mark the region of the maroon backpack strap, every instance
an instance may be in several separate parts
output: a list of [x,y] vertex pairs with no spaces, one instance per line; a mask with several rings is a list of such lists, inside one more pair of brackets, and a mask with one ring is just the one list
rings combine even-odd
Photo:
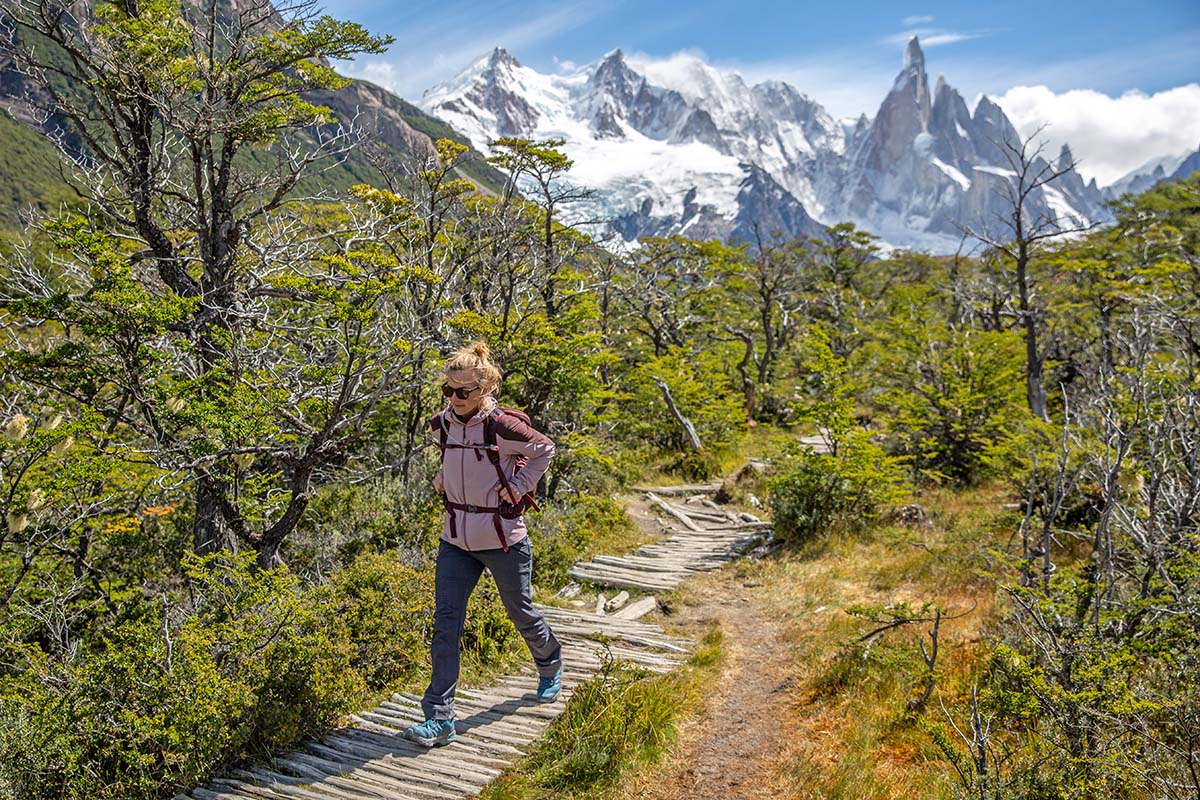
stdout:
[[[442,412],[432,418],[431,423],[438,431],[438,442],[443,465],[447,449],[448,429]],[[443,489],[442,496],[443,505],[448,516],[451,539],[457,539],[456,509],[452,507],[447,495]]]
[[[527,425],[531,425],[529,417],[522,411],[498,408],[486,418],[484,426],[484,434],[485,446],[489,459],[495,468],[502,486],[511,493],[516,494],[507,479],[500,464],[499,448],[496,442],[496,435],[493,425],[496,418],[503,414],[508,413],[518,418]],[[540,507],[537,502],[533,490],[523,496],[526,506],[541,511]],[[523,456],[518,459],[514,474],[519,473],[526,462]],[[520,503],[522,498],[517,498]]]
[[441,452],[441,458],[444,463],[445,454],[447,447],[448,431],[442,412],[433,417],[433,425],[438,430],[439,436],[439,448]]

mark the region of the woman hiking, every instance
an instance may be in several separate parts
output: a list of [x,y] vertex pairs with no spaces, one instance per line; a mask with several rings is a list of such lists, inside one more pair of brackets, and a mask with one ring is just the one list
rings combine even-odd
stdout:
[[500,410],[496,401],[501,375],[485,342],[478,341],[453,353],[446,363],[442,390],[448,406],[429,420],[442,454],[442,468],[434,480],[434,488],[442,494],[447,513],[436,561],[434,633],[431,646],[432,678],[421,702],[426,721],[406,728],[404,737],[430,748],[456,740],[454,698],[460,667],[460,644],[469,598],[485,567],[491,572],[508,615],[529,646],[539,675],[537,700],[552,703],[560,695],[562,671],[561,646],[531,599],[532,547],[521,512],[533,502],[533,493],[555,450],[549,437],[533,429],[524,413]]

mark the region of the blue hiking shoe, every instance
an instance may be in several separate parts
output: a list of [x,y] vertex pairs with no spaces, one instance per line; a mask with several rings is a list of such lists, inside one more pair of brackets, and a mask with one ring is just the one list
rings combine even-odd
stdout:
[[454,720],[429,719],[422,723],[409,726],[403,733],[404,738],[426,747],[431,747],[447,744],[456,740],[456,734]]
[[554,702],[558,698],[561,691],[562,668],[560,667],[555,676],[545,677],[547,676],[540,677],[537,690],[537,698],[539,702],[546,703]]

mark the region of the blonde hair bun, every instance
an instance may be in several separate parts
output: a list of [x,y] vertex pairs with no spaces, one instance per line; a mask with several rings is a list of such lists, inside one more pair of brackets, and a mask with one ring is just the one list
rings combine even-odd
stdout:
[[499,390],[501,375],[499,367],[494,363],[490,346],[483,340],[478,340],[453,352],[447,361],[445,367],[445,373],[464,371],[471,372],[475,380],[482,389],[485,395],[495,395]]

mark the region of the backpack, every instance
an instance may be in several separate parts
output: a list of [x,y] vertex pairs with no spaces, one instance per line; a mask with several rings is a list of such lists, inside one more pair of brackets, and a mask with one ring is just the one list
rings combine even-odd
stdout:
[[[478,459],[480,450],[484,451],[495,469],[501,486],[511,494],[511,487],[501,465],[493,420],[504,414],[510,414],[531,428],[533,422],[523,410],[496,407],[484,420],[484,445],[448,445],[448,431],[441,414],[434,416],[434,424],[439,432],[439,447],[443,463],[448,448],[474,449]],[[451,538],[457,538],[455,510],[462,510],[479,513],[492,513],[496,530],[504,552],[509,550],[500,519],[517,519],[528,509],[541,510],[531,490],[513,504],[502,499],[497,507],[484,507],[450,502],[443,492],[442,499],[450,520]],[[520,472],[529,459],[518,455],[514,475]]]

